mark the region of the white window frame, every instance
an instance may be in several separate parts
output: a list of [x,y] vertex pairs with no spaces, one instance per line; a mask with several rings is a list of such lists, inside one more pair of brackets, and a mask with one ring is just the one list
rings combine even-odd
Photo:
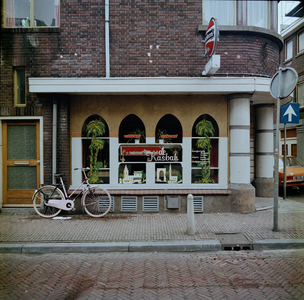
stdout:
[[304,52],[304,30],[300,32],[299,31],[297,40],[298,42],[298,53]]
[[[285,60],[287,60],[292,59],[293,55],[293,40],[291,39],[287,41],[286,40],[285,47]],[[289,48],[290,46],[291,48],[291,49]]]
[[[213,17],[217,19],[219,25],[236,25],[236,1],[234,0],[229,0],[231,1],[225,0],[221,0],[223,1],[217,0],[219,1],[209,0],[203,0],[202,7],[202,19],[203,25],[208,25],[211,18]],[[216,6],[217,4],[219,9],[219,13],[222,12],[227,12],[227,10],[229,10],[229,6],[225,7],[228,9],[225,9],[223,7],[224,4],[233,4],[233,18],[231,16],[231,19],[228,23],[230,24],[226,24],[226,22],[223,23],[221,18],[219,16],[215,11],[216,10]],[[214,9],[214,10],[212,13],[210,10],[210,17],[209,15],[204,18],[204,3],[208,2],[210,3],[210,7]]]
[[[22,16],[23,20],[22,21],[20,17],[20,26],[16,26],[15,21],[15,8],[14,0],[3,0],[3,19],[4,27],[9,28],[33,28],[37,27],[44,28],[58,28],[60,23],[60,0],[49,0],[47,1],[52,1],[54,4],[55,25],[53,26],[49,25],[45,26],[41,26],[37,25],[37,22],[35,18],[35,1],[39,2],[41,0],[28,0],[29,6],[29,15],[27,16],[25,11],[24,16]],[[10,19],[9,23],[8,25],[6,19]],[[14,23],[15,24],[10,24],[10,23]]]
[[[297,86],[297,101],[300,105],[300,107],[304,107],[304,79],[303,81],[299,82]],[[302,94],[301,96],[300,93],[300,88],[299,88],[301,85]],[[302,96],[302,99],[301,97]]]
[[[249,3],[255,6],[256,8],[257,4],[263,4],[266,2],[264,1],[255,1],[251,0],[253,1],[247,1],[247,13],[246,11],[247,25],[250,26],[255,26],[263,28],[265,28],[269,29],[270,27],[270,3],[271,2],[267,1],[267,15],[266,26],[262,26],[258,24],[256,24],[256,15],[254,11],[253,14],[250,10],[249,5]],[[251,16],[251,14],[253,15],[252,19],[248,16]],[[254,20],[254,22],[251,21]]]

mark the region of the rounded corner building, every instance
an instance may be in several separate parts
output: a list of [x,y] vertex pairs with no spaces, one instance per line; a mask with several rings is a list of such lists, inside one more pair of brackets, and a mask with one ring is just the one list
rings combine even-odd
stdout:
[[[0,207],[30,207],[32,194],[41,184],[54,182],[54,173],[65,173],[64,179],[71,192],[82,182],[82,173],[74,168],[90,167],[89,180],[108,189],[113,199],[112,212],[167,213],[186,212],[188,194],[194,195],[195,211],[203,213],[224,212],[250,213],[255,211],[255,197],[273,197],[273,114],[274,100],[269,92],[271,79],[278,69],[280,52],[283,47],[283,39],[277,32],[277,1],[196,0],[168,1],[95,0],[87,1],[55,0],[2,0],[4,9],[1,18],[1,93],[0,120],[2,141],[1,170],[2,190],[0,196]],[[219,41],[216,54],[219,63],[215,70],[210,57],[205,57],[205,34],[211,18],[216,18],[219,30]]]

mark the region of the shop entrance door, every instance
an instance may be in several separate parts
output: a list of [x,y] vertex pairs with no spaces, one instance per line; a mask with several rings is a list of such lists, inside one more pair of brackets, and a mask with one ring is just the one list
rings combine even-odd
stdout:
[[39,121],[21,121],[16,122],[10,121],[5,121],[3,124],[3,192],[3,206],[32,204],[32,196],[34,192],[40,185],[40,172],[39,125]]

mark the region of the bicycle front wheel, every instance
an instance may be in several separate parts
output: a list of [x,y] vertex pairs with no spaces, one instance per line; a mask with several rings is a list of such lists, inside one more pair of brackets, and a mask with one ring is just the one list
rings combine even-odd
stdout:
[[63,200],[65,199],[63,194],[62,191],[57,188],[53,186],[43,186],[36,191],[33,197],[33,203],[34,209],[38,215],[42,216],[40,217],[51,218],[57,216],[61,211],[61,209],[56,208],[45,205],[45,204],[48,200],[49,199],[54,199]]
[[84,193],[83,198],[83,204],[85,212],[89,215],[93,217],[101,217],[107,214],[109,211],[111,207],[112,202],[111,197],[107,190],[97,187],[95,188],[91,188]]

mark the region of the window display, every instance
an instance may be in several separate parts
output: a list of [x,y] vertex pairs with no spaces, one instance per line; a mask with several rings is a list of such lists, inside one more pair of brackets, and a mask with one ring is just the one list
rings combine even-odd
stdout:
[[192,138],[192,183],[218,183],[218,138],[214,138],[216,136],[218,137],[218,127],[216,122],[211,116],[207,115],[203,115],[195,122],[192,133],[194,137],[200,137],[198,138]]
[[109,183],[109,138],[103,138],[109,135],[108,127],[106,123],[100,116],[96,115],[91,115],[85,122],[83,126],[82,132],[83,156],[83,167],[90,167],[90,171],[88,175],[90,179],[90,183]]

